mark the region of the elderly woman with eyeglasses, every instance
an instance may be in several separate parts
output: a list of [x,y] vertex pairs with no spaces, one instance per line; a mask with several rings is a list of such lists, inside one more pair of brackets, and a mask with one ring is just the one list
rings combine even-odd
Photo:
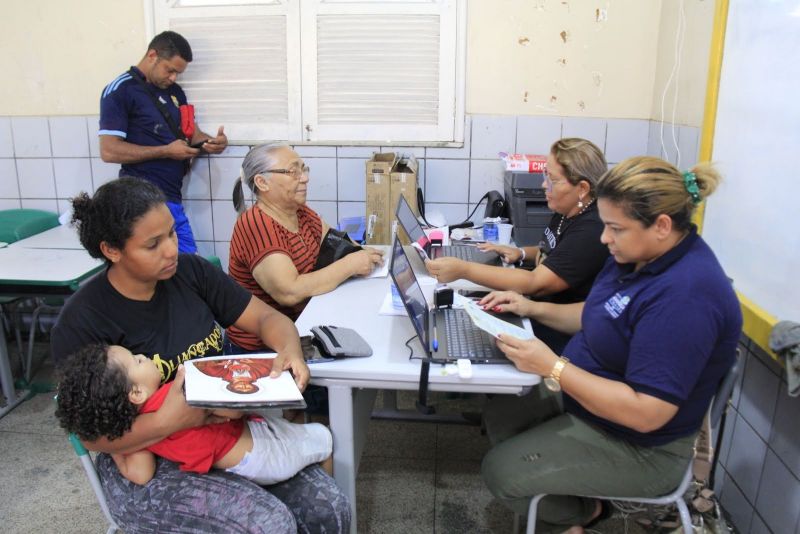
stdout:
[[[548,206],[554,213],[537,246],[515,247],[491,244],[481,244],[480,249],[498,252],[506,263],[529,266],[534,270],[512,269],[469,262],[453,258],[442,258],[425,262],[429,273],[442,283],[460,279],[465,279],[496,290],[509,290],[541,300],[562,304],[581,302],[586,298],[594,280],[608,256],[608,251],[600,241],[603,225],[598,215],[595,199],[595,187],[599,179],[608,169],[602,150],[588,140],[576,138],[564,138],[554,143],[548,156],[544,182]],[[533,324],[536,335],[556,351],[563,348],[571,336],[542,325]]]
[[[367,275],[383,262],[382,251],[368,248],[350,254],[324,267],[315,270],[321,243],[330,228],[306,203],[309,180],[309,169],[298,154],[287,145],[262,145],[253,148],[244,159],[240,178],[234,187],[233,202],[240,215],[234,227],[230,248],[229,273],[231,277],[257,297],[295,321],[311,297],[331,291],[350,277]],[[265,349],[259,338],[233,326],[227,330],[226,353],[239,353]],[[253,192],[255,201],[251,208],[245,210],[243,183]]]

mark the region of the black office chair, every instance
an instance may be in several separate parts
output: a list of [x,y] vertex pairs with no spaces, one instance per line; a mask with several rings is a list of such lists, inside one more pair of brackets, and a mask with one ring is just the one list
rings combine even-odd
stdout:
[[[724,418],[733,389],[743,369],[741,351],[737,348],[734,362],[731,368],[723,378],[718,387],[709,409],[709,415],[711,426],[711,435],[708,442],[718,447],[724,427]],[[638,497],[584,496],[601,500],[631,502],[649,505],[675,505],[678,509],[684,533],[694,533],[690,514],[684,498],[693,479],[694,456],[688,463],[684,476],[676,489],[669,494],[654,498]],[[540,494],[533,497],[529,506],[526,534],[535,534],[537,510],[539,502],[547,494]],[[518,531],[518,522],[519,516],[515,514],[514,527],[514,534]],[[712,474],[716,459],[716,454],[712,461]]]

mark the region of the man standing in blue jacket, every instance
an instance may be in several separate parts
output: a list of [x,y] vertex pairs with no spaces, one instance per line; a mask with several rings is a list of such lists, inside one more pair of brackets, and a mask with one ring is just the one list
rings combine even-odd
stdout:
[[147,52],[138,64],[119,76],[106,86],[101,95],[99,132],[101,156],[104,162],[121,164],[119,176],[136,176],[154,183],[166,194],[169,208],[175,220],[175,230],[178,236],[180,252],[195,253],[197,249],[189,222],[181,203],[183,177],[188,173],[192,159],[202,153],[219,154],[228,146],[222,125],[214,138],[203,132],[194,124],[194,111],[176,80],[192,60],[191,47],[184,37],[175,32],[166,31],[155,36],[148,46]]

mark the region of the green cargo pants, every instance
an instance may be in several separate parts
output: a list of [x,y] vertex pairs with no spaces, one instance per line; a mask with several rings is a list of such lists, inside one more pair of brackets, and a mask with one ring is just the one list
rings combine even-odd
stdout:
[[681,438],[665,445],[652,447],[637,446],[612,436],[572,415],[563,413],[560,394],[553,394],[541,386],[524,397],[496,396],[489,401],[484,413],[487,431],[493,446],[482,462],[482,475],[491,493],[510,509],[526,517],[531,498],[538,494],[549,494],[539,503],[536,532],[560,532],[571,526],[586,524],[596,509],[595,501],[573,495],[630,496],[655,497],[673,491],[680,482],[692,455],[696,435]]

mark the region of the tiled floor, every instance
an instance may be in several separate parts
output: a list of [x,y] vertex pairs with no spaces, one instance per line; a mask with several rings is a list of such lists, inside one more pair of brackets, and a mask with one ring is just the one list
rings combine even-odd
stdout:
[[[511,533],[513,515],[497,503],[486,489],[479,475],[480,460],[488,448],[488,441],[477,426],[374,419],[370,425],[367,442],[357,481],[358,533],[460,533]],[[23,403],[0,421],[0,530],[6,533],[57,532],[61,534],[105,532],[105,523],[79,462],[55,420],[52,394],[42,393]],[[480,409],[483,398],[452,399],[443,394],[432,394],[432,401],[441,413],[458,413]],[[611,520],[596,531],[609,533],[626,532],[633,534],[642,531],[629,523],[627,531],[620,520]],[[398,402],[400,409],[413,406],[413,397],[401,393]],[[43,381],[51,372],[46,365],[36,378]],[[41,353],[47,350],[46,344],[42,344]]]

